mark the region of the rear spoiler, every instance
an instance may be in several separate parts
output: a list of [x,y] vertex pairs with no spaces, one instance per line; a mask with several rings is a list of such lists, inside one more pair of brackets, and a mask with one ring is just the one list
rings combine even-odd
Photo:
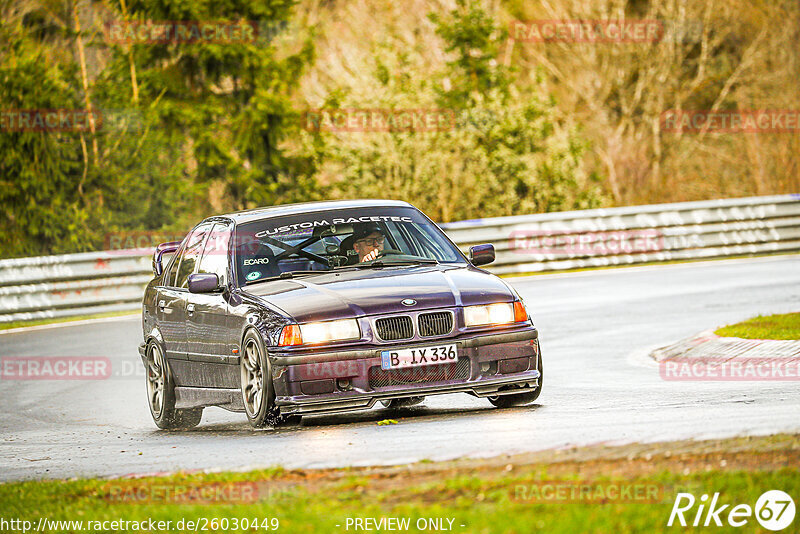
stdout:
[[162,258],[165,253],[173,253],[180,247],[181,241],[174,241],[159,244],[155,250],[152,263],[155,276],[160,276],[163,272]]

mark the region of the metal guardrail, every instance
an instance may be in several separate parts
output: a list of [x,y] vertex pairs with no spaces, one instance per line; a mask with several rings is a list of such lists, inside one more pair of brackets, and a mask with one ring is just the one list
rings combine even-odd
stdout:
[[139,308],[143,293],[143,288],[152,277],[151,257],[153,251],[141,250],[115,251],[0,260],[0,323],[130,310]]
[[[470,245],[494,242],[498,259],[488,268],[497,275],[640,263],[800,251],[800,195],[773,196],[575,211],[464,221],[440,225],[465,253]],[[152,276],[151,263],[152,249],[128,250],[0,260],[0,322],[17,321],[139,309],[143,288]]]
[[496,274],[511,274],[654,262],[800,251],[800,195],[773,196],[588,210],[507,217],[451,223],[440,225],[463,250],[474,244],[493,242],[496,248],[497,258],[489,269]]

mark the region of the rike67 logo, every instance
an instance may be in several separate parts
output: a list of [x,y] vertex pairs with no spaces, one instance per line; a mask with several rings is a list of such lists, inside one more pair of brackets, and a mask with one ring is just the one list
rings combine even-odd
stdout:
[[758,523],[764,528],[771,531],[782,531],[793,523],[796,511],[793,499],[785,492],[778,490],[771,490],[762,494],[756,502],[754,508],[747,504],[737,504],[723,503],[720,499],[720,493],[714,493],[710,501],[708,494],[703,494],[698,501],[692,493],[678,493],[666,526],[680,525],[685,527],[690,525],[696,527],[701,526],[706,527],[713,526],[722,527],[726,522],[728,526],[737,528],[745,526],[754,516]]

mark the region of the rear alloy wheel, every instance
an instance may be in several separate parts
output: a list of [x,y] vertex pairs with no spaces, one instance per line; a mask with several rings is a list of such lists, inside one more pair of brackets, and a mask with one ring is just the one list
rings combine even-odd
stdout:
[[384,400],[380,401],[385,408],[391,409],[404,408],[414,406],[420,404],[426,399],[423,395],[418,397],[412,397],[396,399]]
[[538,349],[537,368],[540,374],[538,381],[538,386],[535,391],[523,393],[515,394],[497,395],[499,396],[489,397],[489,401],[495,406],[499,408],[503,408],[526,405],[531,403],[538,399],[542,389],[543,381],[542,366],[541,351]]
[[274,403],[275,396],[271,378],[270,366],[258,335],[251,330],[245,336],[240,364],[242,398],[249,423],[255,428],[261,428],[267,426],[276,426],[280,421],[278,410]]
[[162,429],[188,429],[197,426],[202,418],[203,408],[183,409],[175,409],[174,385],[162,350],[158,342],[152,341],[148,344],[147,355],[147,363],[146,382],[148,398],[148,404],[155,424]]

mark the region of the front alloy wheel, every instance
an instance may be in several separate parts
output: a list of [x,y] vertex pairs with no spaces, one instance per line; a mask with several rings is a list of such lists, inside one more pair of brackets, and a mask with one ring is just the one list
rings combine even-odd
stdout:
[[243,345],[243,351],[240,361],[241,389],[243,402],[249,423],[255,428],[276,425],[279,421],[278,411],[274,404],[274,395],[269,364],[262,346],[260,337],[251,330],[245,337]]

